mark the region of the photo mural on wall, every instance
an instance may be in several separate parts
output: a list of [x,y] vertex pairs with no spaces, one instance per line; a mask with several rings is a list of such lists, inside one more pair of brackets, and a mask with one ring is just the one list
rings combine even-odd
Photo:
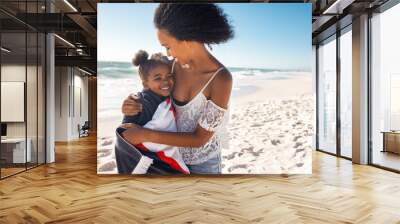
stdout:
[[98,139],[97,174],[159,174],[163,175],[214,174],[311,174],[315,98],[311,71],[311,4],[223,3],[219,4],[139,3],[122,4],[118,3],[98,3]]

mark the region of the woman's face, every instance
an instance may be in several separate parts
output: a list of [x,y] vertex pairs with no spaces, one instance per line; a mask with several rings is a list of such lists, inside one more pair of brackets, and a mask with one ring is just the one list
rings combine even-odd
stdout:
[[169,34],[167,30],[159,29],[157,33],[158,38],[161,45],[166,48],[167,54],[169,56],[171,56],[179,61],[180,64],[187,64],[189,61],[190,55],[189,57],[190,47],[187,41],[182,41],[178,40]]

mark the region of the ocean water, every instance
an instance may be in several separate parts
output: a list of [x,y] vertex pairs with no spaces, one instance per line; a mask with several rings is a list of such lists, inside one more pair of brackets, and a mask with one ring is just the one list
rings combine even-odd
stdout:
[[[137,71],[137,67],[134,67],[131,63],[123,62],[108,62],[100,61],[98,64],[97,76],[98,88],[98,113],[99,119],[110,117],[120,116],[121,112],[121,106],[123,101],[129,94],[138,92],[142,90],[142,84]],[[255,92],[256,88],[247,82],[251,80],[279,80],[292,78],[304,72],[265,69],[253,68],[249,68],[227,67],[233,77],[232,99],[241,96]]]

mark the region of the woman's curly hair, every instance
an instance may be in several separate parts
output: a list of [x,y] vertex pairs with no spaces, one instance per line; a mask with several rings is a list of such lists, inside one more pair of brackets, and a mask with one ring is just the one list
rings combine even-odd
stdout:
[[172,36],[179,40],[196,41],[207,44],[217,44],[225,42],[234,37],[233,29],[222,9],[214,4],[206,3],[200,4],[166,3],[160,3],[155,12],[154,19],[154,23],[157,29],[164,29]]

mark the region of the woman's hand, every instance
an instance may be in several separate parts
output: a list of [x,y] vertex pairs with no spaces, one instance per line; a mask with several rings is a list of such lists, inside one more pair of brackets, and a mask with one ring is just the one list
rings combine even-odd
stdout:
[[140,104],[138,96],[136,95],[130,94],[123,102],[122,109],[121,109],[123,114],[126,116],[134,116],[141,112],[142,110],[142,104]]
[[128,124],[122,124],[120,127],[126,128],[126,130],[122,132],[122,137],[128,141],[130,143],[134,145],[137,144],[144,142],[146,138],[145,137],[145,133],[146,135],[145,129],[138,125],[130,123],[126,123]]

